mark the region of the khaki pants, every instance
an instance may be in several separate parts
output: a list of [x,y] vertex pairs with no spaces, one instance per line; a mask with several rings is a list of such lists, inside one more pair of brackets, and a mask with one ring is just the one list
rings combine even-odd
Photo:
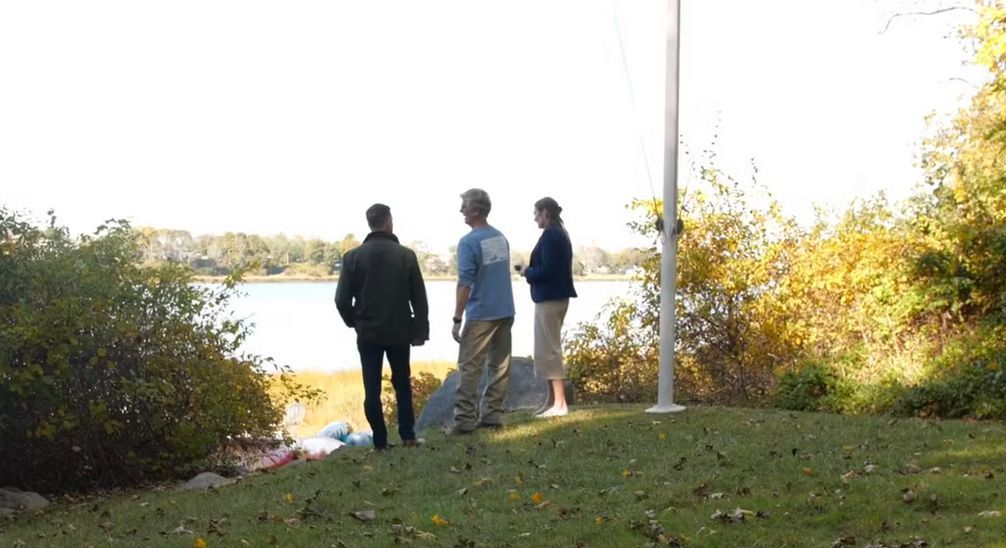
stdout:
[[[514,317],[508,317],[495,320],[475,320],[467,322],[462,331],[458,362],[458,367],[461,377],[456,396],[454,414],[455,427],[460,430],[475,430],[479,421],[492,424],[501,424],[505,398],[509,382],[509,371],[511,360],[511,330]],[[477,391],[484,367],[488,372],[488,379],[482,398],[482,411],[480,420]]]
[[563,322],[569,306],[569,299],[544,301],[535,304],[534,329],[534,366],[536,379],[549,380],[565,379],[566,375],[563,363],[563,356],[561,342],[561,331]]

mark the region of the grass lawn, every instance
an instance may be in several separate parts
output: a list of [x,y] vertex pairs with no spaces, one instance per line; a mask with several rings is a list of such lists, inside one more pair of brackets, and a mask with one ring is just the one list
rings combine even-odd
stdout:
[[675,415],[647,415],[641,406],[578,407],[569,417],[544,421],[519,413],[510,417],[508,429],[452,439],[430,432],[425,447],[376,453],[357,448],[341,450],[328,460],[291,466],[210,492],[180,492],[167,488],[56,504],[44,513],[0,524],[0,546],[202,546],[284,546],[388,546],[398,542],[435,546],[633,546],[680,544],[687,546],[1006,546],[1006,511],[1006,428],[1003,424],[840,416],[755,409],[696,407]]

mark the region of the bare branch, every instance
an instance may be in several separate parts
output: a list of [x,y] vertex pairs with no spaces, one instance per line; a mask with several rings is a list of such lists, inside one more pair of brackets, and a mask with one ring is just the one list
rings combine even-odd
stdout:
[[943,8],[927,12],[914,12],[896,13],[889,18],[884,28],[881,32],[881,34],[885,33],[889,28],[894,19],[901,17],[920,15],[923,16],[936,15],[947,12],[958,10],[965,10],[977,14],[978,12],[972,8],[964,6],[950,6],[952,7]]

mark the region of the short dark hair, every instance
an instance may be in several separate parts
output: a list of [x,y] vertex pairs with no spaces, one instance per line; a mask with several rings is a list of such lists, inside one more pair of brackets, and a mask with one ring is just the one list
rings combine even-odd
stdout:
[[384,204],[376,203],[366,210],[366,216],[368,224],[371,229],[383,228],[387,223],[391,216],[390,207]]

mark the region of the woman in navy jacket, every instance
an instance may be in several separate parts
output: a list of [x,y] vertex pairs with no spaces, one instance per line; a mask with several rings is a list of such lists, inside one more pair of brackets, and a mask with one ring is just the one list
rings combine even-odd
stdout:
[[535,203],[535,220],[542,233],[531,254],[530,263],[521,273],[530,285],[531,297],[535,304],[534,335],[534,362],[536,377],[548,383],[549,395],[537,416],[544,417],[564,416],[569,412],[564,389],[566,376],[561,345],[561,329],[568,307],[570,298],[577,296],[573,285],[572,272],[572,246],[560,215],[562,209],[554,199],[545,197]]

